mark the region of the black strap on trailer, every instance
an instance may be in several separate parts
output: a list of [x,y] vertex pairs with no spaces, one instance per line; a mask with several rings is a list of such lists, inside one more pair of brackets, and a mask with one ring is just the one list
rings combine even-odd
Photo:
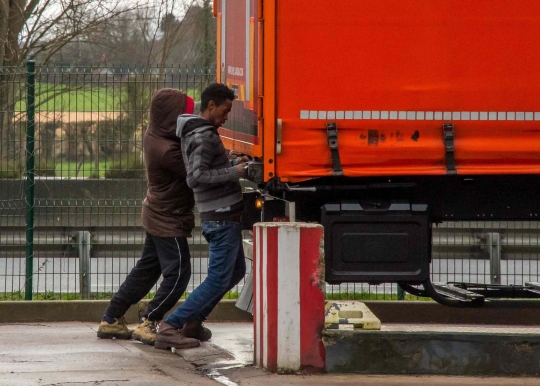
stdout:
[[343,172],[340,160],[338,149],[337,127],[336,123],[332,122],[326,124],[328,143],[332,154],[333,174],[335,176],[343,176]]
[[444,139],[446,160],[446,164],[447,174],[452,175],[457,174],[455,163],[454,148],[454,127],[453,123],[443,123],[443,133]]

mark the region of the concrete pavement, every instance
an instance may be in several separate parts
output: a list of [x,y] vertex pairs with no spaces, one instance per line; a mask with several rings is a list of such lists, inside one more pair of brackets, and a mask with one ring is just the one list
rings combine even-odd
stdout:
[[0,324],[0,386],[25,386],[29,385],[52,386],[82,386],[97,385],[101,386],[146,385],[181,386],[185,385],[270,386],[305,385],[339,385],[346,386],[361,385],[440,386],[445,385],[454,386],[525,386],[540,385],[540,379],[519,377],[462,377],[420,376],[372,376],[355,374],[293,375],[281,375],[271,374],[251,366],[253,353],[253,327],[251,323],[208,323],[214,334],[211,343],[205,343],[201,349],[179,350],[174,353],[155,349],[134,341],[96,339],[97,322],[59,322],[52,323]]
[[132,385],[136,386],[151,385],[175,386],[182,385],[215,385],[216,383],[198,371],[190,364],[168,352],[157,350],[152,347],[130,341],[112,340],[101,340],[96,338],[97,323],[68,322],[70,323],[0,325],[0,385],[5,386],[40,385],[54,386],[65,385]]

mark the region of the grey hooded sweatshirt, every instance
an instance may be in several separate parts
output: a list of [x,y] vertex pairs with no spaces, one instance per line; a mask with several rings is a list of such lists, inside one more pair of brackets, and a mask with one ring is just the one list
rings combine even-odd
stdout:
[[240,177],[238,171],[229,158],[216,128],[208,121],[197,115],[183,114],[178,117],[176,133],[181,139],[182,153],[187,172],[187,185],[193,189],[197,206],[202,220],[224,220],[235,214],[243,212],[242,191],[239,181]]

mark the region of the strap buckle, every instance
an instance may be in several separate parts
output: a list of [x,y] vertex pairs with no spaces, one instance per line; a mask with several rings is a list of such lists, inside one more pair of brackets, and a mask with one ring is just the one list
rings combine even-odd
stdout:
[[446,166],[446,173],[450,175],[458,174],[457,173],[455,162],[455,155],[454,153],[455,149],[455,145],[454,141],[455,137],[454,132],[454,123],[443,123],[443,137],[445,146]]
[[338,148],[337,125],[333,122],[326,124],[327,135],[328,139],[328,144],[332,154],[333,176],[343,176],[343,172],[341,164],[340,159]]

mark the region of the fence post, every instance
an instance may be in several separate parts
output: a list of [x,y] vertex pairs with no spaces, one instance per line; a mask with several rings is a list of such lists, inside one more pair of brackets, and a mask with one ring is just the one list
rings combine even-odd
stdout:
[[398,283],[397,286],[397,300],[405,300],[405,292],[403,288]]
[[254,307],[254,358],[256,366],[262,367],[270,371],[283,373],[304,371],[315,372],[325,372],[326,361],[325,350],[322,338],[325,317],[324,278],[323,227],[318,224],[277,222],[259,223],[254,225],[254,276],[253,281]]
[[34,197],[34,162],[35,110],[35,61],[27,61],[27,104],[26,108],[27,118],[26,143],[26,270],[25,293],[25,300],[32,300],[33,288],[33,270],[34,248],[34,206],[35,202]]
[[501,284],[501,252],[500,233],[487,233],[487,245],[489,253],[490,261],[490,280],[491,284]]
[[91,272],[90,263],[91,235],[89,231],[78,231],[73,237],[76,242],[78,250],[79,264],[79,283],[80,291],[82,299],[90,299],[90,287],[91,283],[90,272]]

